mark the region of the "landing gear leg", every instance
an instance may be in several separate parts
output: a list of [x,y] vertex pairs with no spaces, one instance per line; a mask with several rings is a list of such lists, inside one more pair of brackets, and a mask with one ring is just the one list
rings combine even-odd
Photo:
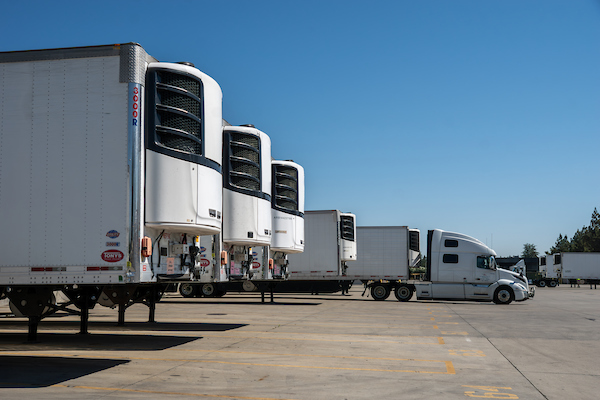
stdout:
[[40,321],[41,318],[38,316],[31,316],[29,317],[28,328],[28,337],[27,341],[30,343],[34,343],[37,342],[37,333],[38,325]]

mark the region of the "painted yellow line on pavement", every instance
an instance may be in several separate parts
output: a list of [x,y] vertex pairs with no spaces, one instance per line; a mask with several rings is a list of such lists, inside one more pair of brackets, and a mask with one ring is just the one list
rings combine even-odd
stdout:
[[[268,367],[291,368],[316,369],[335,370],[361,371],[366,372],[418,373],[441,374],[455,374],[453,365],[451,361],[439,360],[428,360],[406,359],[400,359],[404,361],[442,363],[446,366],[446,371],[409,370],[374,368],[340,367],[313,366],[261,363],[235,362],[216,360],[177,359],[163,358],[139,357],[111,357],[111,359],[133,361],[157,361],[187,363],[206,363],[232,365],[259,366]],[[16,353],[10,352],[9,355],[17,355],[43,357],[57,357],[77,359],[84,358],[106,358],[106,355],[99,356],[89,355],[84,356],[63,354],[37,353]]]
[[432,362],[443,362],[439,360],[407,359],[401,358],[372,357],[364,356],[347,356],[325,355],[319,355],[283,353],[250,352],[245,351],[223,350],[210,350],[188,349],[171,349],[170,351],[192,352],[211,353],[241,354],[268,356],[287,356],[296,357],[319,358],[351,359],[370,360],[400,361]]
[[134,389],[120,388],[98,387],[94,386],[72,385],[55,384],[49,387],[64,388],[70,388],[90,390],[117,391],[116,392],[144,393],[153,394],[196,397],[215,398],[235,399],[254,400],[293,400],[291,399],[279,399],[261,397],[235,396],[223,395],[177,392],[155,391],[150,390]]
[[[388,343],[411,344],[423,344],[427,345],[432,344],[436,344],[438,343],[426,342],[415,342],[395,340],[375,340],[353,339],[332,339],[314,338],[284,337],[278,336],[276,339],[286,340],[309,341],[338,342],[370,343]],[[219,338],[242,339],[248,339],[271,340],[276,338],[273,337],[265,337],[237,335],[210,335],[212,334],[204,335],[203,333],[202,338]],[[394,336],[397,338],[427,338],[440,339],[438,336]],[[289,332],[283,332],[280,334],[286,334]]]

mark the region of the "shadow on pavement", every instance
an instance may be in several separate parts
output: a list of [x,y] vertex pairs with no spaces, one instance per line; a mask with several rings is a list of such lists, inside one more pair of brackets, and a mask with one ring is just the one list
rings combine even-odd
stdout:
[[[105,350],[152,351],[163,350],[185,344],[202,338],[202,336],[184,336],[136,334],[118,334],[92,333],[85,335],[70,333],[47,333],[39,332],[37,336],[37,342],[27,342],[27,333],[0,333],[0,351],[32,351],[73,350],[90,350],[101,351]],[[3,377],[0,373],[0,381]]]
[[0,388],[25,388],[46,387],[91,374],[120,365],[128,363],[128,360],[103,359],[99,358],[79,358],[57,357],[9,355],[5,356],[0,356],[0,370],[2,374],[0,378]]

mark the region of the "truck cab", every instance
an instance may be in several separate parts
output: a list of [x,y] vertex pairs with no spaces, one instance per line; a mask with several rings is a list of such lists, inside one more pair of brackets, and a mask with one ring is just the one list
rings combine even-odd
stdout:
[[463,234],[444,231],[436,229],[428,231],[428,245],[426,282],[414,283],[418,299],[478,300],[506,304],[515,301],[522,301],[529,298],[529,289],[526,278],[514,272],[497,268],[494,251],[479,240]]

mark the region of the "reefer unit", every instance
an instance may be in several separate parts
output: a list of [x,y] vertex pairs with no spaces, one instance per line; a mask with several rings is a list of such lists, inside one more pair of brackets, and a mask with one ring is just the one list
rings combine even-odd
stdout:
[[[269,277],[268,263],[261,263],[261,267],[253,268],[259,263],[253,263],[252,246],[270,246],[272,236],[271,197],[271,142],[269,136],[251,125],[242,126],[225,126],[223,130],[223,240],[223,249],[228,252],[228,276],[232,279],[245,279],[249,278],[264,279]],[[268,248],[265,252],[268,258]]]
[[274,261],[273,275],[277,278],[286,278],[288,274],[287,267],[288,263],[287,254],[303,252],[304,247],[304,169],[298,164],[291,161],[274,161],[272,163],[272,229],[271,257]]
[[345,279],[348,267],[347,262],[357,260],[356,245],[356,216],[349,213],[342,213],[337,210],[325,210],[323,211],[305,211],[305,245],[304,252],[288,255],[290,274],[290,280],[320,280]]
[[215,81],[189,64],[156,62],[138,43],[116,45],[4,53],[0,54],[0,225],[6,228],[0,234],[0,285],[110,284],[152,282],[160,276],[184,276],[195,262],[190,246],[194,236],[219,232],[221,228],[221,163],[222,141],[221,90]]

